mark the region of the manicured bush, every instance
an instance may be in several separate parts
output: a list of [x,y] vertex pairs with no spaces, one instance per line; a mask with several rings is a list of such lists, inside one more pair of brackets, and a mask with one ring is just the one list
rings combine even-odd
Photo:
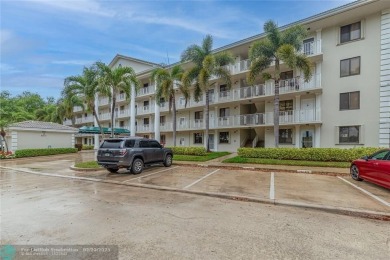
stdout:
[[26,149],[16,150],[15,154],[16,158],[28,157],[43,156],[49,155],[64,154],[71,153],[75,153],[79,150],[76,148],[46,148],[44,149]]
[[291,160],[320,161],[350,162],[351,161],[373,153],[381,149],[380,148],[366,147],[359,148],[352,148],[348,149],[334,148],[238,148],[238,155],[245,158],[259,158],[268,159]]
[[203,147],[185,147],[181,146],[179,147],[168,147],[171,148],[173,151],[174,155],[195,155],[202,156],[207,154],[206,149]]
[[92,145],[82,145],[82,150],[93,150],[94,148],[94,146]]

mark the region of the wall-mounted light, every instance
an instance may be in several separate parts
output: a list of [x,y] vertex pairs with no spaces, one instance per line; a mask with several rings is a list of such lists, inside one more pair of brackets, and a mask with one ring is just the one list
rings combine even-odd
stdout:
[[44,131],[42,131],[41,136],[46,136],[46,132]]

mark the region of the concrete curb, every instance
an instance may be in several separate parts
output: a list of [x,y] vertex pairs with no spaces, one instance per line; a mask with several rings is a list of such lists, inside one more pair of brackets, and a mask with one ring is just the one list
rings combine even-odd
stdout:
[[[187,190],[162,186],[158,186],[146,184],[134,183],[129,183],[112,180],[106,180],[87,177],[80,177],[61,175],[55,175],[44,173],[21,170],[15,170],[17,171],[44,176],[65,178],[74,180],[85,181],[91,181],[103,183],[113,184],[132,187],[152,189],[153,190],[173,192],[219,198],[240,201],[267,204],[272,204],[278,206],[283,206],[296,207],[322,211],[341,215],[345,215],[364,218],[380,220],[386,221],[390,221],[390,213],[356,209],[312,204],[293,202],[282,200],[275,200],[258,198],[246,196],[225,194],[199,191],[195,190]],[[4,169],[9,167],[0,167]]]
[[85,168],[75,167],[75,165],[73,165],[68,168],[75,171],[88,172],[99,171],[104,169],[103,167],[97,168]]

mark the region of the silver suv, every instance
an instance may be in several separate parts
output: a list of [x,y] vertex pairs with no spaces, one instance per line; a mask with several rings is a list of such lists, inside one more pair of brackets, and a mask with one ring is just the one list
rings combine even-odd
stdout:
[[169,167],[172,165],[173,153],[171,149],[165,148],[156,140],[136,137],[131,137],[127,138],[121,138],[105,139],[100,146],[97,156],[97,160],[98,164],[106,168],[109,172],[113,173],[117,172],[120,168],[125,168],[129,170],[134,174],[138,174],[142,172],[145,165],[160,163],[164,164],[164,166]]

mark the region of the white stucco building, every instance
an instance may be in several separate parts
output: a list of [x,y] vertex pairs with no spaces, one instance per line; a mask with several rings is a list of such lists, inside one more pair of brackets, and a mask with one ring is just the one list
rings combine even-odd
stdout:
[[75,142],[75,135],[78,131],[78,129],[72,127],[66,126],[59,124],[50,122],[32,121],[24,121],[22,122],[15,123],[8,126],[6,140],[7,138],[8,148],[9,150],[14,151],[21,149],[28,149],[51,148],[74,148]]
[[[302,24],[307,30],[308,36],[302,43],[302,50],[309,58],[313,64],[313,76],[309,82],[303,82],[300,70],[291,70],[282,65],[282,79],[280,83],[280,126],[279,141],[281,147],[337,147],[344,148],[364,146],[390,146],[390,1],[382,0],[364,0],[355,2],[316,15],[279,28],[283,30],[295,24]],[[273,127],[274,82],[261,79],[253,85],[249,85],[246,81],[249,66],[248,51],[252,43],[266,36],[261,34],[216,49],[215,52],[229,51],[235,56],[235,63],[229,67],[232,74],[233,87],[229,90],[217,78],[215,86],[210,92],[210,145],[213,150],[224,151],[234,151],[241,146],[270,147],[274,146]],[[126,100],[124,94],[118,94],[115,127],[125,127],[135,134],[157,139],[168,145],[172,145],[172,115],[168,113],[167,103],[157,106],[155,98],[155,86],[151,85],[150,72],[159,65],[121,55],[117,55],[109,66],[131,66],[136,72],[143,86],[137,95],[133,94],[131,100]],[[183,99],[178,91],[177,98],[177,144],[185,146],[204,146],[204,99],[197,103],[192,98],[185,109]],[[97,100],[99,111],[99,117],[105,127],[110,127],[109,99],[102,97]],[[75,108],[77,126],[94,125],[93,116]],[[85,137],[85,143],[91,143],[91,138]],[[182,64],[186,68],[191,64]]]

